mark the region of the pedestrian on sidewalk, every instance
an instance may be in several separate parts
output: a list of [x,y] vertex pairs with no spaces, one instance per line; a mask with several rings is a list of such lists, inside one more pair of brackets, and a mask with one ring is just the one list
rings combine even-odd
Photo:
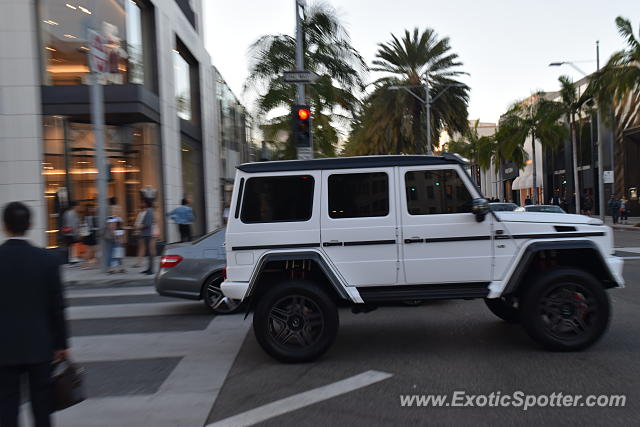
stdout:
[[181,242],[188,242],[192,240],[191,224],[192,224],[195,218],[193,211],[190,205],[190,199],[186,197],[182,199],[181,206],[178,206],[167,214],[178,226]]
[[155,252],[155,248],[151,246],[155,244],[155,237],[157,228],[155,225],[155,218],[153,206],[153,200],[145,199],[146,208],[140,231],[141,237],[143,238],[148,259],[148,265],[146,270],[141,273],[151,275],[153,274],[153,264]]
[[612,219],[613,224],[617,224],[618,223],[618,219],[620,206],[619,199],[618,201],[612,193],[608,202],[608,208],[609,208]]
[[79,241],[80,223],[78,212],[78,203],[74,201],[70,201],[69,208],[63,213],[62,227],[61,231],[63,236],[63,242],[67,250],[67,263],[72,264],[76,263],[79,261],[76,255],[76,248],[73,246]]
[[94,205],[87,205],[84,218],[82,222],[80,234],[82,236],[82,240],[87,249],[86,249],[84,269],[93,268],[95,264],[97,240],[97,234],[99,230],[98,223],[98,219],[96,213],[96,209]]
[[35,427],[47,427],[51,425],[50,415],[53,406],[51,385],[52,361],[68,359],[69,355],[63,293],[59,268],[60,262],[56,256],[31,244],[24,236],[31,226],[31,212],[27,206],[19,202],[11,202],[3,209],[3,225],[9,239],[0,246],[0,287],[2,294],[0,301],[0,342],[2,346],[0,353],[0,427],[18,427],[21,398],[22,377],[27,376],[29,387],[29,396]]
[[584,199],[582,203],[582,206],[584,215],[591,216],[593,207],[593,199],[590,193],[585,190],[585,194]]
[[136,242],[136,247],[137,255],[136,262],[133,266],[134,268],[138,268],[142,266],[143,259],[145,248],[144,240],[141,235],[142,224],[146,211],[146,206],[143,206],[139,211],[136,217],[134,224],[133,231]]
[[620,219],[621,223],[626,224],[627,224],[628,218],[628,211],[627,209],[628,203],[627,199],[623,196],[619,201],[619,205]]

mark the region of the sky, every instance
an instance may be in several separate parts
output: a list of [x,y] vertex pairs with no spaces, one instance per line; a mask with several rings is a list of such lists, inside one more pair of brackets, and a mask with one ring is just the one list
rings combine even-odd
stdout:
[[[470,86],[469,119],[495,123],[513,101],[526,97],[536,90],[558,91],[558,77],[564,73],[577,80],[583,76],[570,66],[548,67],[551,61],[572,61],[587,74],[596,70],[596,40],[600,40],[600,60],[603,65],[612,53],[623,48],[624,44],[616,29],[615,18],[620,15],[630,19],[637,35],[640,22],[640,0],[439,0],[326,0],[335,8],[350,34],[353,45],[370,65],[375,56],[378,43],[390,40],[390,34],[401,35],[405,29],[432,27],[441,37],[449,36],[452,50],[458,54],[468,75],[462,80]],[[214,63],[234,92],[251,110],[252,96],[241,91],[248,73],[248,46],[261,35],[282,33],[293,34],[295,29],[294,0],[205,0],[204,25],[206,44]],[[368,81],[372,81],[376,75],[369,74]]]

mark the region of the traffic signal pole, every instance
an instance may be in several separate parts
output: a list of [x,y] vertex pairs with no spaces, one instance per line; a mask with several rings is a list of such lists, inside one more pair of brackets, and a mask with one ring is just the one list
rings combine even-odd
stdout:
[[[305,0],[295,0],[296,22],[296,54],[295,58],[296,62],[296,71],[304,72],[304,48],[303,37],[302,14],[304,12]],[[312,132],[310,127],[310,147],[297,148],[297,159],[308,159],[313,158],[313,149]],[[296,83],[296,103],[300,105],[305,104],[305,83]]]

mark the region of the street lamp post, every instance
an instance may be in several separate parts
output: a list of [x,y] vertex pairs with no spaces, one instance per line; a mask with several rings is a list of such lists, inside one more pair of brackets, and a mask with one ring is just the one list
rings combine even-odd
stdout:
[[[431,123],[430,117],[431,115],[431,105],[451,87],[462,87],[466,85],[462,84],[456,83],[446,85],[435,97],[431,98],[429,93],[430,91],[428,79],[428,70],[425,74],[426,77],[424,85],[408,85],[390,86],[386,89],[393,90],[404,90],[422,103],[425,107],[427,141],[426,148],[426,155],[432,155],[432,146]],[[425,99],[422,98],[412,91],[410,89],[413,88],[424,88],[425,92]]]
[[[604,133],[602,128],[601,111],[600,105],[599,104],[596,111],[597,131],[598,135],[597,142],[598,164],[598,188],[599,202],[598,200],[599,215],[600,219],[604,221],[605,217],[605,203],[604,184],[603,177],[604,173],[603,150],[603,137]],[[586,77],[587,73],[570,61],[559,61],[550,63],[549,66],[556,66],[569,65],[581,74]],[[599,63],[599,41],[596,41],[596,54],[597,70],[599,71],[600,68]]]

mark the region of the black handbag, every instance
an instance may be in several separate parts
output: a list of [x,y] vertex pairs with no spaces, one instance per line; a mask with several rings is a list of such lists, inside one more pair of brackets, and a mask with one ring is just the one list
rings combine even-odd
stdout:
[[85,400],[86,398],[83,381],[85,373],[84,369],[69,361],[62,361],[60,362],[54,362],[53,366],[52,381],[53,403],[53,411],[59,411],[77,404]]

